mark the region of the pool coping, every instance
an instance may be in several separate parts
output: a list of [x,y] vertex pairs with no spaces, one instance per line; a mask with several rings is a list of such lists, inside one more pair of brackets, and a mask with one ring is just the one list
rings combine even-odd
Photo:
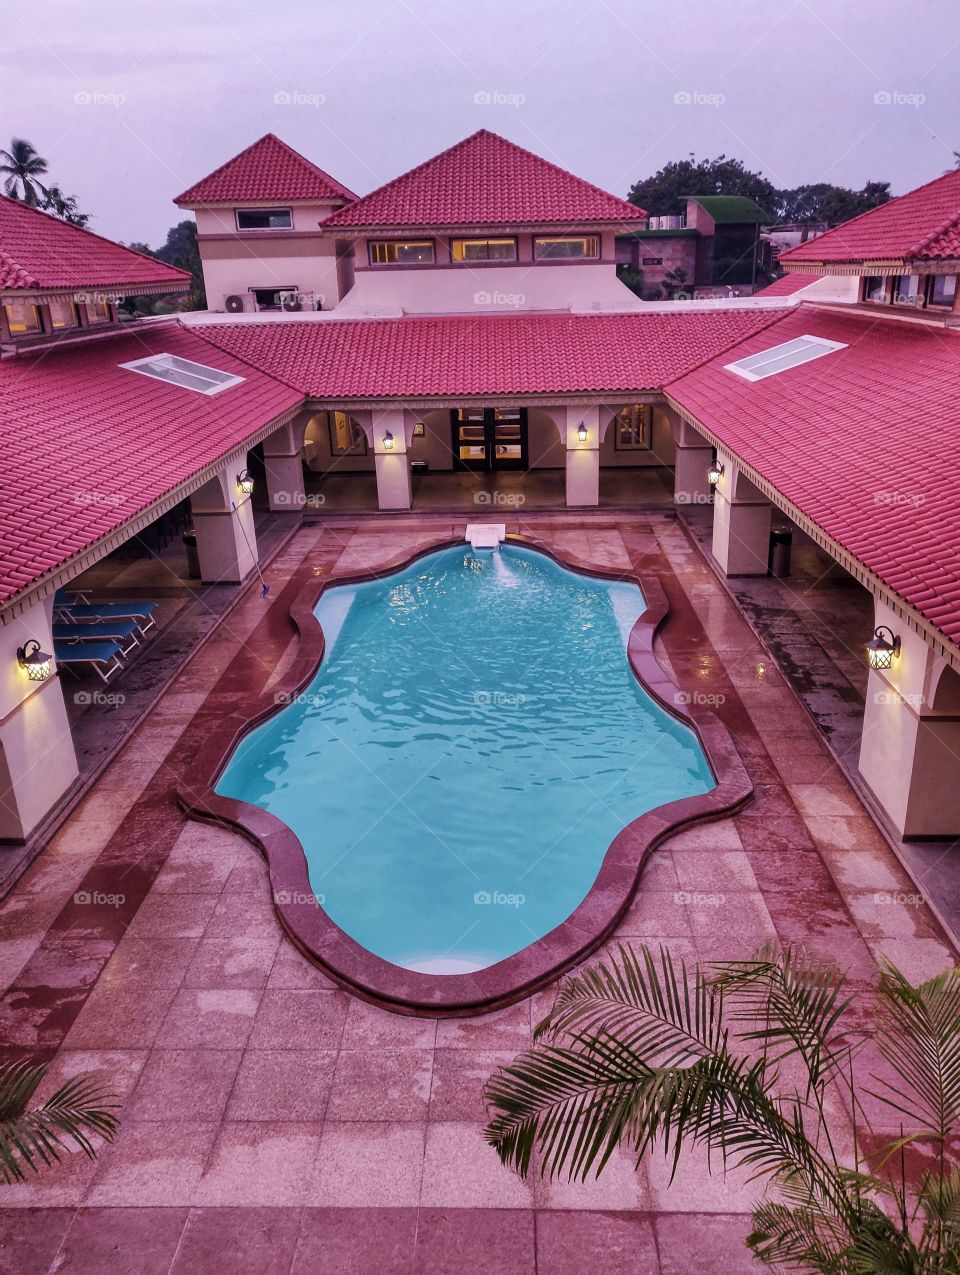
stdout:
[[200,782],[178,787],[177,800],[188,817],[225,827],[246,837],[267,860],[274,906],[282,927],[298,949],[337,984],[380,1007],[412,1016],[462,1016],[501,1009],[538,991],[597,950],[612,933],[631,904],[645,864],[658,845],[690,825],[730,816],[750,800],[754,789],[730,732],[708,708],[700,705],[668,676],[654,654],[654,639],[670,612],[661,579],[626,570],[597,567],[528,535],[508,535],[508,544],[535,550],[565,569],[590,577],[634,584],[640,589],[647,606],[630,631],[627,648],[628,663],[639,683],[662,709],[694,731],[717,783],[711,791],[666,803],[628,823],[610,843],[591,889],[569,917],[546,935],[498,963],[473,973],[446,975],[418,973],[390,963],[357,943],[327,915],[312,892],[303,845],[291,828],[275,816],[245,801],[218,795],[213,788],[242,738],[287,705],[314,679],[323,658],[326,638],[313,610],[326,589],[382,580],[443,549],[466,546],[462,537],[442,537],[375,570],[329,574],[308,582],[290,605],[290,617],[300,642],[288,673],[259,698],[253,712],[238,709],[225,714],[199,750],[194,771]]

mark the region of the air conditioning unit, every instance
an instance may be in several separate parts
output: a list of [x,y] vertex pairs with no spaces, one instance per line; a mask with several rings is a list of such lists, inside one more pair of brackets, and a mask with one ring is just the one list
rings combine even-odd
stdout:
[[231,314],[242,313],[245,308],[243,295],[239,294],[230,294],[224,297],[224,308],[226,312]]
[[284,312],[293,312],[300,311],[302,307],[301,294],[294,292],[290,292],[281,294],[281,307]]

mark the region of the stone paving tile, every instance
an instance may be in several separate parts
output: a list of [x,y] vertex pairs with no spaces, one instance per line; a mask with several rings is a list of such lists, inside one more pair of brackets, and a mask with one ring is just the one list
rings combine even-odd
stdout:
[[[326,1114],[338,1056],[336,1050],[272,1050],[246,1049],[234,1082],[227,1112],[230,1119],[252,1121],[260,1120],[321,1122]],[[369,1111],[369,1102],[365,1102],[365,1109]]]
[[[580,1275],[588,1268],[610,1275],[659,1275],[661,1266],[653,1220],[649,1215],[598,1211],[574,1211],[549,1210],[536,1213],[536,1234],[538,1269],[553,1275]],[[715,1270],[727,1275],[731,1268],[708,1262],[701,1265],[683,1267],[684,1275],[697,1271]]]
[[420,1124],[353,1121],[341,1122],[327,1121],[324,1125],[318,1154],[311,1176],[307,1179],[305,1203],[313,1205],[397,1207],[414,1206],[419,1202],[424,1161],[424,1127]]
[[416,1208],[327,1207],[304,1209],[298,1240],[289,1275],[315,1275],[327,1271],[345,1275],[425,1275],[433,1268],[415,1264],[418,1235],[418,1212]]
[[533,1203],[533,1183],[529,1179],[525,1182],[501,1163],[482,1138],[482,1127],[475,1123],[432,1123],[427,1126],[423,1166],[423,1181],[420,1200],[423,1205],[430,1207],[480,1208],[530,1208]]
[[194,1275],[228,1269],[231,1275],[288,1275],[297,1245],[302,1216],[300,1208],[204,1207],[191,1209],[186,1221],[169,1275]]
[[[327,1118],[334,1121],[367,1120],[424,1122],[430,1098],[434,1051],[427,1049],[414,1050],[352,1049],[342,1048],[339,1052],[327,1110]],[[369,1094],[377,1094],[375,1108],[369,1102]]]

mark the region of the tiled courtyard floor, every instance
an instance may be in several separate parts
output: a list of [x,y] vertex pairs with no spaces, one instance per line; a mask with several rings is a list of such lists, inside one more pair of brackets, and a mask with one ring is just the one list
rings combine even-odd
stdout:
[[[257,694],[282,672],[293,649],[289,602],[312,575],[382,566],[423,544],[463,530],[464,519],[417,517],[305,526],[272,562],[270,598],[252,587],[188,666],[0,908],[0,971],[6,991],[0,1033],[4,1056],[52,1058],[50,1087],[76,1071],[94,1071],[123,1097],[120,1137],[92,1163],[81,1155],[0,1197],[0,1272],[283,1273],[288,1272],[562,1274],[594,1268],[612,1274],[751,1271],[743,1246],[753,1189],[686,1161],[671,1187],[664,1164],[614,1161],[599,1181],[584,1185],[517,1180],[482,1142],[482,1082],[527,1044],[551,993],[487,1016],[441,1022],[390,1015],[339,991],[280,936],[262,863],[250,845],[227,832],[184,821],[170,795],[188,776],[208,724],[243,687]],[[753,777],[756,798],[738,817],[680,834],[656,852],[617,938],[665,943],[687,959],[741,956],[769,938],[803,942],[837,959],[864,988],[884,955],[918,978],[955,961],[955,951],[923,904],[790,691],[672,513],[654,511],[644,515],[522,516],[507,522],[598,566],[629,566],[660,579],[672,606],[659,654],[684,691],[713,697]]]

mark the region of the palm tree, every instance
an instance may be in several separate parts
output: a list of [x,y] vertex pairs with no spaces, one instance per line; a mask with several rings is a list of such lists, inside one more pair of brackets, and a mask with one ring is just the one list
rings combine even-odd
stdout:
[[[536,1029],[535,1046],[489,1080],[486,1093],[494,1113],[484,1133],[503,1161],[526,1176],[536,1148],[544,1173],[583,1180],[601,1172],[618,1146],[629,1149],[638,1163],[658,1145],[676,1170],[683,1151],[698,1145],[724,1168],[741,1166],[774,1190],[756,1209],[747,1245],[766,1263],[837,1275],[883,1272],[928,1275],[960,1271],[960,1169],[955,1158],[960,1121],[960,970],[953,968],[915,988],[892,966],[885,967],[877,988],[878,1020],[872,1031],[851,1025],[853,994],[835,967],[811,958],[800,948],[769,946],[750,960],[688,971],[664,950],[620,948],[617,956],[564,982],[554,1008]],[[858,1088],[853,1062],[872,1038],[892,1077]],[[868,1092],[902,1121],[900,1137],[882,1139],[873,1133],[862,1103]],[[838,1103],[854,1130],[852,1163],[845,1163],[836,1144]],[[907,1174],[907,1154],[925,1167]]]
[[23,1182],[26,1169],[36,1172],[40,1166],[58,1162],[62,1151],[68,1149],[65,1139],[70,1139],[91,1159],[96,1158],[96,1150],[88,1135],[95,1134],[111,1142],[119,1122],[113,1114],[114,1095],[104,1092],[88,1074],[80,1074],[67,1081],[43,1104],[31,1110],[28,1106],[47,1070],[47,1066],[24,1063],[0,1064],[0,1183]]
[[0,174],[4,174],[4,190],[7,195],[35,207],[40,207],[46,198],[46,192],[43,186],[37,179],[47,173],[47,162],[37,153],[32,145],[24,139],[13,137],[9,151],[0,149]]

